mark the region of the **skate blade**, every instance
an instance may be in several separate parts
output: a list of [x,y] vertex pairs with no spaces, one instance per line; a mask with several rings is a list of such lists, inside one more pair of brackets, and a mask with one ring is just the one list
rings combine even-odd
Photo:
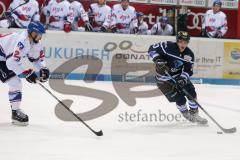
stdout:
[[208,121],[201,122],[197,121],[185,120],[187,121],[194,124],[201,126],[209,126],[208,123]]
[[208,121],[204,122],[195,122],[199,125],[204,126],[208,126]]
[[14,120],[12,120],[12,124],[14,125],[21,126],[27,126],[28,124],[28,122],[21,122]]

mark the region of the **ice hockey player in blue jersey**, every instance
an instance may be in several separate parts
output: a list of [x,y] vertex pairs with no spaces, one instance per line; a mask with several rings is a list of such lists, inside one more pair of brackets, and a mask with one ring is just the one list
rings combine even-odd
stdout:
[[[188,46],[189,40],[190,42],[190,37],[188,33],[183,31],[178,31],[176,38],[176,42],[163,42],[155,44],[150,46],[148,53],[153,59],[153,60],[156,65],[156,82],[158,87],[170,102],[175,102],[179,110],[182,114],[184,118],[191,122],[202,124],[207,124],[207,119],[200,117],[198,111],[198,106],[191,98],[186,96],[182,91],[183,87],[194,99],[197,99],[197,95],[194,86],[188,78],[193,75],[194,54]],[[174,80],[170,79],[174,77]]]

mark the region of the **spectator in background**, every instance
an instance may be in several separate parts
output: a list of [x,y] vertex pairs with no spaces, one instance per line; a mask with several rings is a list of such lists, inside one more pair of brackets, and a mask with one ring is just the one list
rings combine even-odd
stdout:
[[67,32],[68,32],[71,30],[71,26],[74,20],[74,15],[73,11],[70,6],[71,6],[69,2],[66,0],[51,0],[48,4],[48,5],[44,7],[43,12],[46,17],[47,21],[47,28],[51,30],[63,30]]
[[98,32],[108,32],[109,26],[110,28],[111,20],[111,8],[107,5],[106,4],[106,0],[98,0],[98,3],[94,3],[90,5],[89,13],[90,21],[93,27],[93,31]]
[[148,25],[144,20],[144,14],[142,12],[138,12],[136,13],[137,21],[138,29],[136,34],[145,35],[149,34],[148,33]]
[[113,33],[121,33],[130,34],[130,32],[135,33],[137,33],[137,24],[136,17],[135,8],[129,5],[129,0],[121,0],[121,4],[116,4],[113,6],[112,13],[112,18],[111,29]]
[[73,15],[70,15],[74,17],[74,19],[72,23],[72,28],[70,28],[74,31],[78,31],[78,26],[79,18],[83,18],[82,19],[84,22],[85,26],[85,30],[88,31],[92,31],[93,29],[89,22],[89,18],[87,13],[85,11],[82,5],[79,1],[73,0],[68,0],[70,4],[70,8],[73,12],[72,11]]
[[168,17],[164,16],[162,16],[161,18],[160,16],[159,22],[158,22],[155,24],[153,26],[151,30],[151,34],[154,35],[173,35],[173,27],[169,24],[168,23]]
[[228,28],[227,25],[227,19],[225,13],[224,14],[221,10],[222,2],[219,0],[215,0],[213,3],[213,7],[212,9],[207,11],[204,17],[204,19],[202,25],[202,30],[201,34],[203,37],[218,38],[222,38],[225,34],[226,33]]
[[188,14],[189,10],[188,12],[188,7],[186,6],[181,6],[181,8],[180,8],[176,18],[177,18],[177,27],[176,25],[177,29],[177,32],[182,31],[186,31],[186,33],[188,29],[187,28]]
[[16,28],[27,28],[31,21],[40,21],[39,9],[39,5],[37,1],[35,0],[13,0],[9,7],[8,11],[6,11],[4,15],[6,19],[0,21],[0,27],[7,28],[11,27]]

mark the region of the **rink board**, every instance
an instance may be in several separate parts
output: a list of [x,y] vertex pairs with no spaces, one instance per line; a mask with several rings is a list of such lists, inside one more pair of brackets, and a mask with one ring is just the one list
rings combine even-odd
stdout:
[[[47,65],[53,73],[51,78],[62,79],[77,79],[109,81],[123,81],[145,82],[150,83],[154,82],[154,67],[151,59],[148,55],[147,52],[150,45],[165,41],[175,41],[175,36],[156,36],[134,35],[113,34],[78,32],[65,33],[60,31],[48,31],[43,40],[43,43]],[[232,84],[239,85],[240,73],[240,40],[222,40],[202,38],[191,38],[191,42],[189,45],[195,54],[194,74],[193,79],[203,83],[224,84]],[[12,30],[5,30],[1,29],[1,33],[9,32]]]

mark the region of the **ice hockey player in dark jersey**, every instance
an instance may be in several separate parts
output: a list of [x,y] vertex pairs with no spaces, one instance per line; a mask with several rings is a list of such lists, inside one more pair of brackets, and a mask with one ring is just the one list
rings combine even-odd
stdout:
[[[182,114],[188,121],[193,122],[200,124],[207,124],[208,121],[200,116],[198,112],[198,105],[188,97],[181,91],[184,88],[192,97],[196,99],[197,95],[194,86],[188,78],[193,75],[194,54],[188,46],[189,40],[190,42],[190,37],[188,33],[183,31],[178,31],[176,38],[176,42],[163,42],[155,44],[150,46],[148,53],[153,59],[153,60],[156,65],[156,82],[158,87],[170,102],[175,102],[179,110]],[[175,80],[175,82],[171,78],[172,76]],[[188,106],[186,105],[188,101]]]

